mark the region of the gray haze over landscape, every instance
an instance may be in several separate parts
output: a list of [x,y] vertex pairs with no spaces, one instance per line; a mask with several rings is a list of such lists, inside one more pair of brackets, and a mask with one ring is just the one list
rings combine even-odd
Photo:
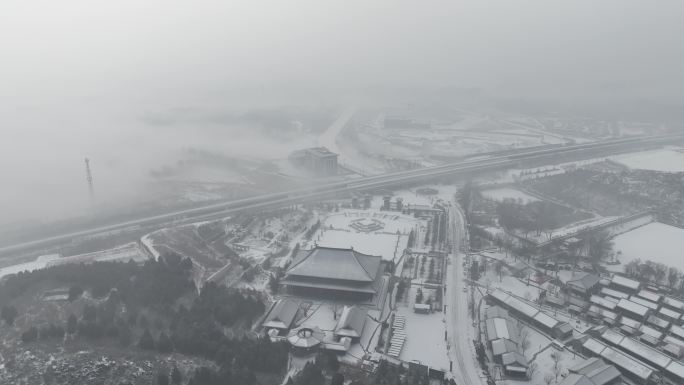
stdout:
[[283,158],[289,153],[276,141],[248,132],[238,124],[221,125],[198,119],[183,120],[175,124],[154,124],[149,116],[174,116],[173,111],[194,111],[198,116],[300,105],[341,107],[368,102],[397,88],[410,100],[412,89],[437,89],[445,87],[481,88],[494,97],[589,102],[621,100],[680,106],[684,100],[684,48],[679,40],[684,34],[684,4],[680,1],[589,0],[555,1],[313,1],[226,1],[130,0],[108,1],[76,0],[3,0],[0,4],[0,208],[0,224],[37,219],[54,219],[83,211],[89,204],[82,159],[91,157],[99,200],[122,200],[144,193],[150,170],[174,161],[184,149],[197,148],[229,156],[256,158]]

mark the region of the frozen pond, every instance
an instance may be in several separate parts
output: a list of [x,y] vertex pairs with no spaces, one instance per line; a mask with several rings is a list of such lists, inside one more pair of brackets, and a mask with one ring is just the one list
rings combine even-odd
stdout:
[[540,200],[539,199],[522,191],[512,188],[505,187],[501,188],[487,189],[481,192],[484,198],[500,202],[506,199],[512,199],[516,201],[522,201],[524,204],[536,201]]
[[684,255],[681,253],[684,248],[684,230],[676,227],[656,222],[654,222],[623,234],[619,235],[614,238],[614,252],[622,251],[621,262],[623,265],[632,260],[638,258],[642,260],[650,260],[658,262],[684,270]]
[[665,149],[628,154],[613,157],[613,160],[618,162],[632,169],[638,169],[659,171],[666,172],[684,172],[684,150],[680,149]]

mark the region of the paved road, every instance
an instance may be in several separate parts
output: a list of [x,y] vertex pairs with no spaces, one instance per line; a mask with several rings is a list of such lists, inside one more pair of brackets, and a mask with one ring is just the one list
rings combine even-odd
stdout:
[[120,230],[127,227],[165,224],[176,221],[183,222],[205,220],[216,217],[220,214],[225,216],[248,210],[262,210],[325,198],[340,192],[389,187],[403,184],[426,181],[445,176],[464,175],[513,167],[524,161],[552,161],[562,154],[567,158],[571,155],[578,159],[594,158],[605,154],[630,151],[647,146],[660,145],[683,139],[684,133],[664,136],[645,138],[632,138],[543,149],[533,148],[514,154],[496,155],[483,159],[474,159],[421,169],[397,172],[351,180],[333,182],[290,191],[262,195],[238,200],[215,203],[200,207],[182,210],[74,232],[16,244],[0,246],[0,254],[62,242],[68,242],[78,237]]
[[449,351],[449,357],[453,364],[452,374],[458,385],[482,385],[486,383],[481,377],[482,371],[477,362],[473,341],[476,333],[469,315],[468,306],[468,301],[471,291],[463,292],[464,283],[463,268],[464,254],[459,250],[465,239],[464,220],[457,206],[449,209],[449,219],[450,227],[449,236],[451,237],[452,253],[449,257],[449,263],[447,267],[446,296],[447,309],[446,314]]

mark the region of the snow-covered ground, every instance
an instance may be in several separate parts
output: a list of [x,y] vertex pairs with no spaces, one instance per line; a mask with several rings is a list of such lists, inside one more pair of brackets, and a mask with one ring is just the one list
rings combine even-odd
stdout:
[[[385,260],[399,259],[407,246],[410,230],[418,230],[421,226],[425,226],[424,221],[417,219],[413,217],[392,212],[385,212],[373,210],[345,210],[328,216],[323,222],[321,228],[312,238],[312,242],[320,246],[343,248],[353,248],[361,253],[381,256]],[[375,223],[380,227],[368,232],[360,231],[352,227],[355,222],[365,225]]]
[[554,238],[564,236],[568,236],[594,227],[612,222],[618,219],[620,217],[594,217],[586,220],[575,222],[565,226],[555,229],[549,234],[543,232],[539,234],[532,232],[526,235],[522,234],[520,235],[523,236],[538,243],[541,243],[549,241]]
[[47,267],[50,262],[56,260],[60,258],[60,254],[51,254],[38,257],[36,260],[29,262],[8,266],[0,269],[0,278],[1,278],[7,275],[16,274],[21,272],[28,271],[28,272],[40,269]]
[[684,229],[657,222],[654,222],[617,236],[613,239],[615,252],[621,252],[621,260],[624,264],[636,258],[658,262],[684,270],[684,259],[682,253],[684,246]]
[[114,261],[125,262],[132,260],[139,262],[147,260],[148,258],[147,254],[143,251],[137,243],[134,242],[111,249],[71,256],[56,259],[48,261],[48,266],[52,266],[64,264],[75,263],[111,262]]
[[449,370],[449,362],[446,343],[444,338],[445,322],[443,313],[419,314],[415,313],[411,307],[400,306],[397,310],[397,314],[406,318],[405,326],[406,340],[399,358],[403,361],[408,362],[419,362],[424,365],[445,370]]
[[26,271],[28,272],[52,266],[73,263],[87,263],[107,261],[120,261],[125,262],[129,260],[142,261],[148,258],[147,254],[139,247],[137,243],[130,243],[115,248],[91,253],[62,257],[58,254],[53,254],[41,256],[34,261],[8,266],[0,269],[0,278],[8,275]]
[[626,154],[612,157],[613,160],[633,169],[639,169],[660,171],[667,172],[684,172],[684,149],[666,148],[664,149]]
[[500,188],[488,189],[482,191],[481,193],[484,198],[499,202],[508,199],[512,199],[516,201],[521,201],[525,204],[539,200],[539,199],[522,191],[513,188],[505,187]]

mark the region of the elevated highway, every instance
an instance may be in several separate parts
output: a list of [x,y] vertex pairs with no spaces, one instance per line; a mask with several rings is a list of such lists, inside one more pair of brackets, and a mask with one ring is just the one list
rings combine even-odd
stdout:
[[101,233],[116,231],[135,226],[163,225],[169,223],[184,223],[218,218],[241,212],[271,209],[313,200],[328,198],[342,192],[365,190],[395,186],[403,184],[427,181],[449,176],[470,175],[480,172],[491,171],[523,166],[532,162],[552,162],[562,158],[564,161],[597,158],[611,154],[639,150],[675,142],[684,139],[684,133],[642,138],[633,138],[560,146],[552,148],[537,149],[533,148],[516,153],[469,160],[432,167],[365,177],[354,180],[338,181],[284,192],[264,194],[253,197],[210,204],[195,208],[173,211],[166,213],[39,239],[10,245],[0,245],[0,255],[32,248],[43,247],[69,241],[77,237],[89,236]]

